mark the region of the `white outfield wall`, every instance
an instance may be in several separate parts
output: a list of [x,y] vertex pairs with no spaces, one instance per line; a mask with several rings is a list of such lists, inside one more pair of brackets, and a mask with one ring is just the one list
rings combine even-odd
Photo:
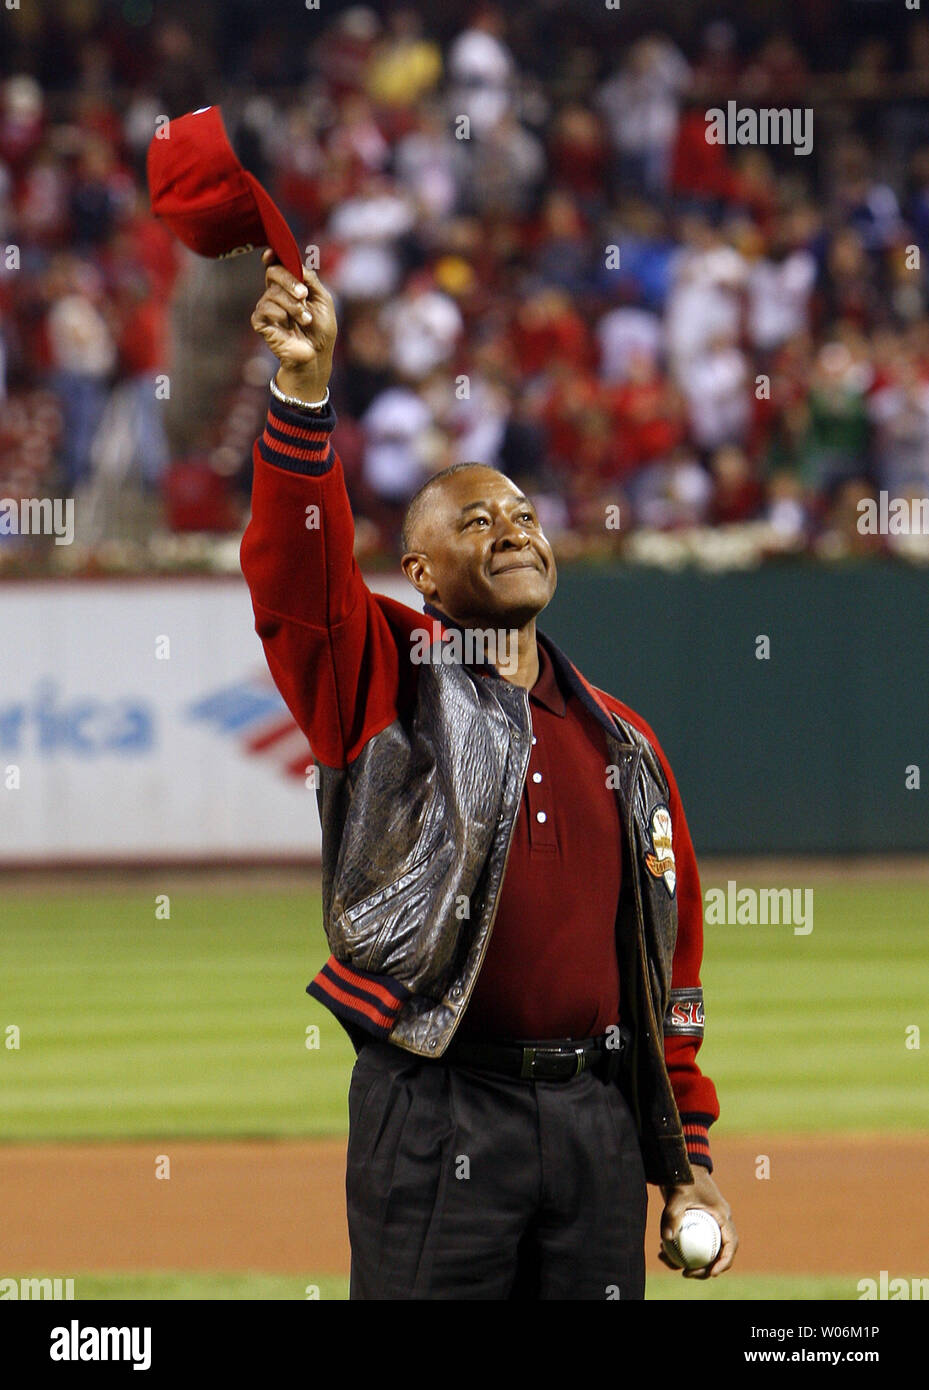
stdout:
[[[244,580],[196,579],[7,582],[0,585],[0,865],[182,861],[201,862],[318,860],[320,833],[315,794],[306,784],[308,749],[269,677]],[[400,575],[368,576],[369,587],[420,609],[416,592]],[[157,659],[161,638],[170,640],[170,657]]]

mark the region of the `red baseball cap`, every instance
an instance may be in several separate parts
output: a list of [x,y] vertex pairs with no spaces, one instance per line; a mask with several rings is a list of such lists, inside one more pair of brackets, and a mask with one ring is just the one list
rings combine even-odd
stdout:
[[240,164],[227,135],[219,106],[208,106],[173,120],[151,139],[147,156],[147,174],[152,212],[163,220],[187,247],[205,257],[225,258],[270,245],[283,265],[302,283],[303,279],[302,259],[296,241],[281,212],[259,181]]

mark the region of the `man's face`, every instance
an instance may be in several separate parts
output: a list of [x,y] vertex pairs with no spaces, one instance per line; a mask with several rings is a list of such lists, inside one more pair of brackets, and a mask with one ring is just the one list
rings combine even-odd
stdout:
[[404,572],[424,598],[464,626],[520,628],[542,611],[551,600],[557,581],[556,562],[532,504],[509,479],[494,469],[479,465],[453,473],[427,494],[426,510],[416,528],[412,551],[401,561]]

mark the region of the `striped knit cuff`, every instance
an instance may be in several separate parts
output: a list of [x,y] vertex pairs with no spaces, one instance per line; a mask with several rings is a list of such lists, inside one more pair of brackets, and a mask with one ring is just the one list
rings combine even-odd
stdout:
[[391,977],[360,972],[331,956],[328,961],[307,988],[306,992],[328,1007],[336,1016],[359,1026],[378,1039],[387,1040],[405,1002],[410,996],[410,991]]
[[712,1172],[713,1166],[710,1150],[708,1132],[709,1126],[714,1120],[714,1116],[701,1113],[690,1113],[680,1115],[690,1164],[701,1166]]
[[266,462],[289,471],[309,475],[320,475],[330,471],[334,462],[334,454],[329,440],[336,423],[336,414],[330,402],[324,411],[316,415],[282,404],[271,395],[265,428],[258,440],[258,452]]

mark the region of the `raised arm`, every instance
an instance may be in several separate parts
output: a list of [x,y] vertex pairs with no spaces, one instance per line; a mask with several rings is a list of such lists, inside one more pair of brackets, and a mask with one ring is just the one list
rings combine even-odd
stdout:
[[251,518],[241,546],[241,564],[252,598],[258,632],[275,682],[320,763],[342,768],[356,756],[370,736],[393,721],[410,678],[410,662],[399,662],[397,637],[408,613],[410,626],[423,616],[375,597],[367,587],[353,557],[354,525],[340,461],[330,439],[337,420],[330,405],[314,405],[326,398],[337,328],[333,299],[312,269],[305,265],[302,285],[266,250],[266,287],[251,318],[252,327],[265,339],[280,364],[274,380],[280,391],[298,403],[284,405],[271,394],[265,428],[253,447],[254,474]]

